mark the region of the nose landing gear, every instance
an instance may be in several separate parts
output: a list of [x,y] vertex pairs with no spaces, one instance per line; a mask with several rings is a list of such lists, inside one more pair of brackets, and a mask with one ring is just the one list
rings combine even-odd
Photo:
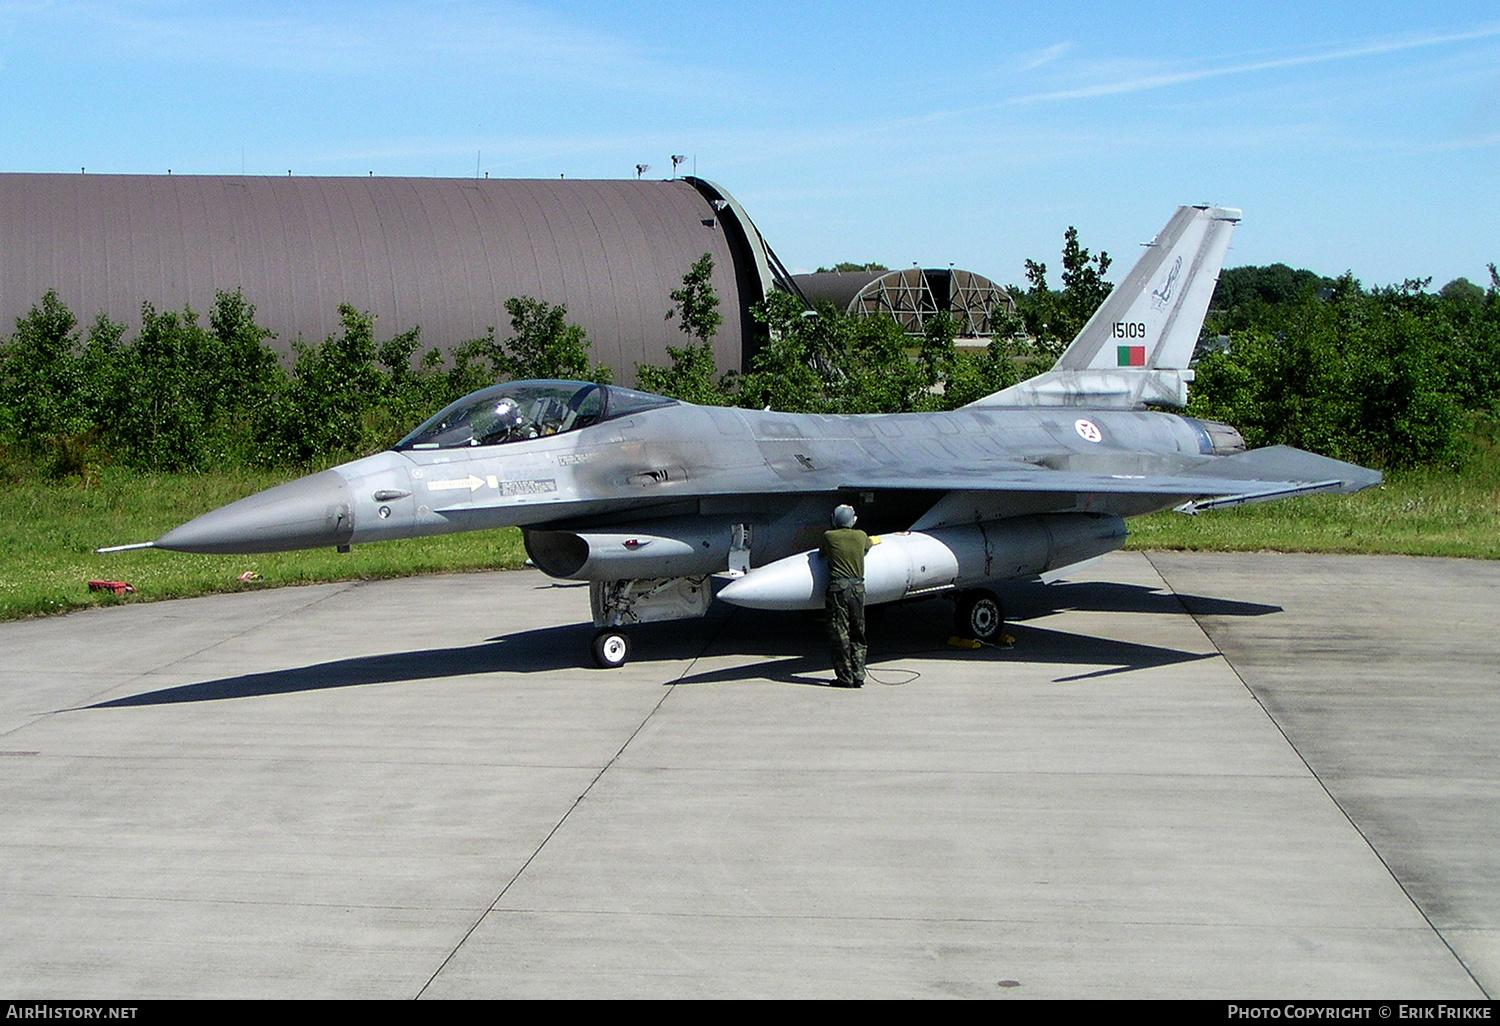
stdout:
[[617,627],[605,627],[596,632],[592,644],[593,659],[598,667],[607,669],[622,667],[628,660],[631,648],[629,636]]

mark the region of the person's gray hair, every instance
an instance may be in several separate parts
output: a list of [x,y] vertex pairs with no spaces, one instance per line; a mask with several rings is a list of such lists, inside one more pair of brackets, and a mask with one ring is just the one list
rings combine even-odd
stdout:
[[832,524],[838,528],[852,528],[856,522],[857,518],[854,508],[849,505],[838,505],[832,513]]

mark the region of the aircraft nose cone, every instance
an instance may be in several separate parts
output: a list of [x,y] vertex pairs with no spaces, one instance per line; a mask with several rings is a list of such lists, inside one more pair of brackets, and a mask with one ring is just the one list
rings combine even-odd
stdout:
[[153,547],[192,553],[243,554],[343,545],[352,537],[351,493],[347,481],[336,470],[329,470],[260,492],[197,518],[163,535]]

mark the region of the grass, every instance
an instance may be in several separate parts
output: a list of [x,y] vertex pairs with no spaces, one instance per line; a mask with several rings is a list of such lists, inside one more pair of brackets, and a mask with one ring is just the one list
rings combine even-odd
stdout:
[[[148,550],[102,555],[93,551],[102,546],[150,540],[193,517],[296,475],[236,472],[196,475],[143,475],[107,470],[100,481],[91,485],[26,481],[6,485],[0,493],[0,620],[131,601],[184,597],[285,585],[517,567],[525,561],[519,530],[509,529],[358,546],[345,555],[329,549],[247,556],[208,556]],[[90,579],[127,580],[138,592],[123,598],[86,588]],[[238,577],[249,570],[262,575],[258,583],[241,583]]]
[[[297,584],[519,567],[525,559],[519,531],[510,529],[359,546],[346,555],[329,549],[250,556],[203,556],[147,550],[100,556],[93,551],[101,546],[148,540],[204,512],[294,476],[239,471],[199,475],[145,475],[109,469],[94,483],[52,483],[26,479],[0,488],[0,620],[96,606]],[[1500,440],[1492,432],[1476,435],[1463,470],[1428,468],[1390,474],[1386,484],[1354,496],[1314,496],[1188,517],[1168,512],[1131,520],[1130,549],[1371,553],[1500,558]],[[125,597],[87,590],[90,578],[130,581],[138,593]],[[241,583],[238,577],[249,570],[262,576],[258,583]]]
[[1470,451],[1462,469],[1431,467],[1389,473],[1384,485],[1350,496],[1320,495],[1187,516],[1169,512],[1131,520],[1128,548],[1229,551],[1275,551],[1397,554],[1500,559],[1500,447],[1491,431],[1470,438]]

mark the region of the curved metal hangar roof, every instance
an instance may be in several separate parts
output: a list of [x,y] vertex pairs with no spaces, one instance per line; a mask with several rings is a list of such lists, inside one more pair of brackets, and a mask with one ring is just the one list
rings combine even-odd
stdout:
[[298,336],[313,343],[340,329],[337,306],[344,302],[376,314],[380,339],[420,324],[425,344],[447,346],[497,330],[508,337],[507,298],[524,295],[568,306],[569,320],[588,330],[594,359],[613,366],[621,382],[632,382],[636,362],[667,363],[666,346],[684,344],[668,296],[694,261],[710,252],[724,321],[714,345],[720,368],[742,367],[744,338],[751,337],[748,310],[785,273],[734,198],[708,181],[561,180],[11,174],[0,174],[0,333],[54,288],[83,324],[101,312],[138,330],[143,301],[163,310],[210,309],[217,291],[240,288],[283,352]]
[[1000,314],[1016,312],[1016,305],[1006,290],[986,277],[964,269],[915,268],[889,271],[823,272],[793,276],[794,280],[807,299],[828,301],[838,309],[858,318],[885,314],[898,322],[909,335],[920,336],[925,332],[926,319],[943,310],[956,320],[960,337],[991,337]]

